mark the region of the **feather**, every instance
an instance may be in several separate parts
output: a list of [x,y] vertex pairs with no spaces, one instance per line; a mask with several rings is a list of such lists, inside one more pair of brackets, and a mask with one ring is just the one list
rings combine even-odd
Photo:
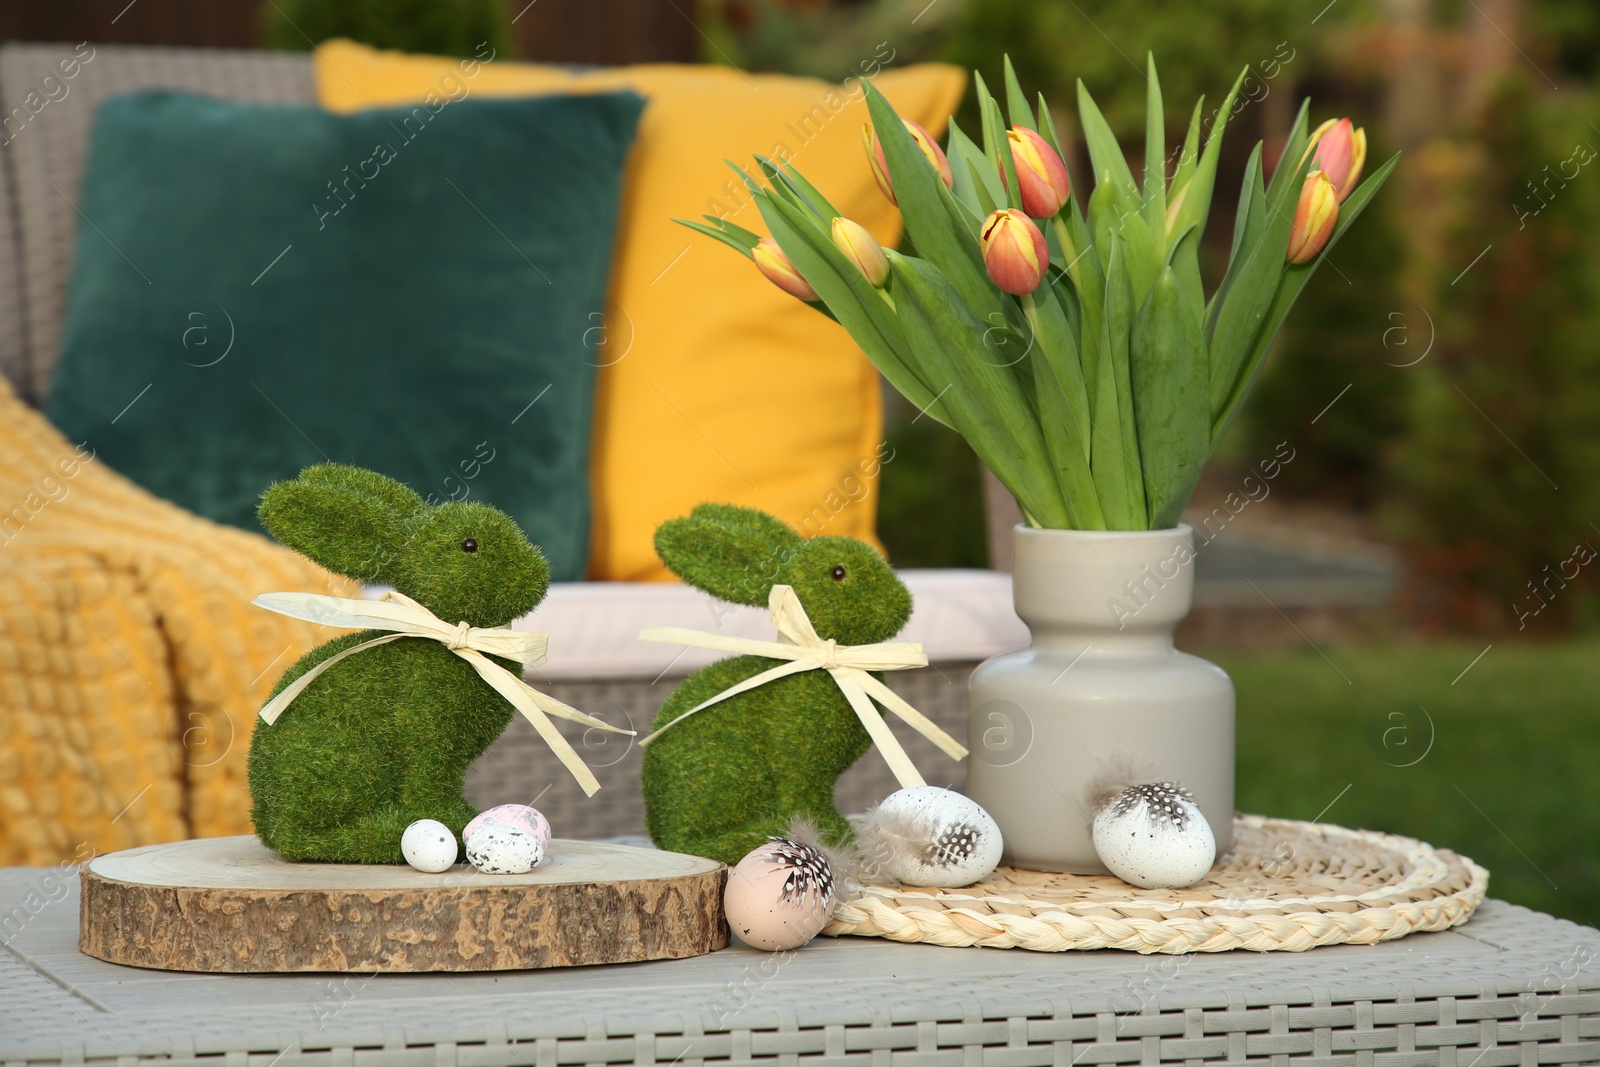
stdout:
[[899,859],[910,859],[923,864],[937,862],[936,821],[924,811],[887,809],[880,803],[856,818],[857,840],[863,875],[875,881],[898,881],[887,872],[897,867]]
[[835,884],[835,900],[847,899],[856,895],[866,878],[864,857],[858,844],[853,842],[828,843],[815,821],[803,814],[792,817],[786,829],[785,840],[814,849],[823,855],[831,867]]

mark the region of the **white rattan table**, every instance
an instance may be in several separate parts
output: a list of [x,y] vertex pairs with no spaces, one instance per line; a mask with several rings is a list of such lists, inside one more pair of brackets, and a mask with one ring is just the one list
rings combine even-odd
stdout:
[[1494,900],[1463,927],[1372,946],[1334,946],[1301,953],[1144,956],[1115,951],[1048,953],[899,944],[867,938],[823,938],[795,953],[773,956],[738,947],[690,960],[485,975],[217,976],[138,970],[101,962],[77,953],[77,880],[50,869],[0,869],[0,1064],[206,1065],[223,1067],[507,1065],[769,1063],[786,1067],[845,1064],[863,1067],[1029,1067],[1033,1065],[1299,1063],[1384,1067],[1600,1063],[1600,932]]

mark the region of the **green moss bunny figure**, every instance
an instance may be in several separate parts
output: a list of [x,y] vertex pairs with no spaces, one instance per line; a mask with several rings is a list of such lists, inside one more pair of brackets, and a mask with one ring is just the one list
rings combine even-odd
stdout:
[[[468,663],[439,641],[409,637],[360,651],[331,666],[297,696],[275,723],[257,722],[247,760],[253,819],[260,840],[289,860],[402,864],[401,834],[415,819],[437,819],[458,834],[477,811],[463,796],[465,769],[502,733],[515,711]],[[265,492],[258,513],[273,538],[332,571],[363,582],[387,584],[449,622],[501,628],[534,608],[548,592],[548,561],[508,515],[486,504],[463,501],[430,506],[413,490],[373,471],[329,463],[306,468],[296,480],[276,483]],[[280,677],[273,695],[322,661],[383,633],[370,630],[341,635],[306,654]],[[521,676],[519,663],[494,656],[493,661]]]
[[[813,821],[830,844],[849,840],[851,829],[833,803],[837,778],[868,750],[870,738],[845,696],[827,671],[811,670],[776,679],[690,715],[651,741],[643,751],[643,790],[649,834],[660,848],[715,858],[731,865],[772,836],[784,834],[796,815]],[[691,585],[727,602],[765,607],[774,584],[791,586],[820,637],[846,646],[890,641],[909,621],[912,596],[883,557],[868,544],[852,538],[823,536],[806,540],[776,518],[754,509],[703,503],[687,517],[664,522],[655,535],[656,551],[670,570]],[[688,677],[668,698],[653,724],[658,730],[698,704],[781,662],[775,659],[742,654],[719,661]]]

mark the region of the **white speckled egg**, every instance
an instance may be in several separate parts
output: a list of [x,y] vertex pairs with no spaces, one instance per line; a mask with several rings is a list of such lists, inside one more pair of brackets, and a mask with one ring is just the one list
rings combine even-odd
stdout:
[[521,828],[531,833],[539,839],[543,851],[548,852],[552,838],[550,825],[543,813],[528,805],[511,803],[499,805],[486,809],[468,823],[462,833],[462,841],[470,846],[471,838],[479,828],[488,823],[497,823]]
[[724,898],[726,917],[734,933],[750,946],[767,951],[781,951],[797,948],[809,942],[826,924],[832,913],[835,894],[835,875],[825,853],[811,845],[780,839],[752,850],[730,871]]
[[1211,827],[1197,806],[1193,794],[1179,782],[1160,782],[1131,785],[1102,804],[1093,821],[1093,842],[1100,859],[1113,874],[1132,885],[1144,888],[1183,888],[1195,884],[1211,869],[1216,857],[1216,843]]
[[931,785],[902,788],[889,796],[866,815],[861,828],[862,845],[870,863],[885,874],[908,885],[946,888],[967,886],[986,878],[999,864],[1003,848],[1002,833],[992,817],[977,803],[961,793]]
[[522,827],[493,822],[489,822],[477,828],[466,848],[467,859],[475,869],[486,874],[516,875],[528,872],[540,862],[544,854],[544,849],[537,836]]
[[431,819],[422,819],[411,823],[403,833],[401,845],[403,854],[408,864],[417,870],[429,873],[439,873],[447,870],[456,863],[458,856],[457,840],[455,834],[444,823]]

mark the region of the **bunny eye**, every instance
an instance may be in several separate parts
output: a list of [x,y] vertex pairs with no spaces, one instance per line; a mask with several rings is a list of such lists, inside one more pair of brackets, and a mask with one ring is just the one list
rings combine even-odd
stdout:
[[478,547],[478,543],[475,538],[469,537],[463,540],[461,544],[462,550],[467,553],[473,553],[477,551]]
[[832,574],[833,579],[837,581],[841,581],[845,579],[846,575],[846,569],[841,565],[833,567]]

